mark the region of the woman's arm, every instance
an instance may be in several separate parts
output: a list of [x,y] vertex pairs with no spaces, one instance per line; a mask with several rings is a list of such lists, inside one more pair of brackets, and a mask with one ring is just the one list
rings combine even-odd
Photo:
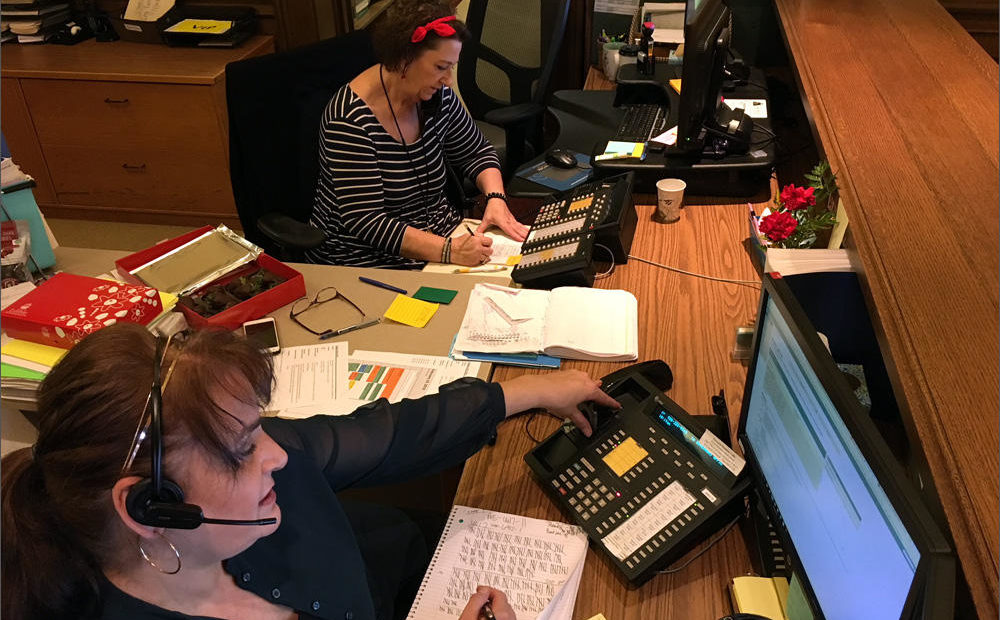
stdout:
[[[442,93],[442,104],[441,113],[445,115],[444,147],[448,161],[456,165],[464,176],[475,180],[477,186],[483,194],[495,193],[504,194],[504,190],[499,161],[494,148],[487,141],[453,91],[445,88]],[[476,232],[483,232],[491,225],[496,225],[508,235],[519,241],[523,241],[527,233],[527,227],[517,222],[510,213],[505,200],[497,198],[488,200],[482,224]]]
[[[491,197],[486,202],[483,220],[475,232],[480,233],[484,232],[491,226],[496,226],[509,236],[517,241],[524,241],[527,235],[529,227],[517,221],[510,211],[506,200],[498,197]],[[505,195],[501,172],[498,168],[486,168],[476,178],[476,183],[483,195],[498,194]]]
[[592,430],[576,405],[588,400],[614,407],[618,403],[600,390],[599,383],[581,371],[563,371],[536,375],[526,375],[501,383],[487,383],[477,379],[465,378],[442,386],[437,394],[391,404],[382,399],[360,408],[349,416],[316,416],[302,420],[264,419],[265,429],[280,445],[306,452],[324,472],[332,487],[337,490],[353,486],[373,486],[432,473],[460,463],[472,455],[494,436],[497,424],[505,418],[530,408],[542,407],[559,416],[571,419],[588,436]]

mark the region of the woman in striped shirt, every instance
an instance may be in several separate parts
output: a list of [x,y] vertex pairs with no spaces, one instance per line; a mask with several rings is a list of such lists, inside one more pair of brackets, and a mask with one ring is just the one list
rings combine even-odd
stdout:
[[[426,262],[449,262],[461,265],[483,264],[489,260],[491,240],[480,234],[493,224],[518,241],[524,240],[528,228],[514,219],[507,206],[497,155],[449,86],[467,30],[446,5],[430,2],[396,2],[390,9],[375,34],[375,44],[381,63],[367,69],[334,95],[324,113],[320,138],[320,173],[311,223],[327,232],[327,241],[307,255],[314,262],[390,268],[420,267]],[[448,238],[462,218],[445,196],[445,160],[474,181],[487,198],[483,220],[476,233]]]

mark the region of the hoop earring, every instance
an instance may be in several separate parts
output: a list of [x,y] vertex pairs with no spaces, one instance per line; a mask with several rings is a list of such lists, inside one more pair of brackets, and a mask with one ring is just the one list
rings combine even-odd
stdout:
[[143,548],[142,543],[141,537],[138,542],[138,549],[143,559],[149,564],[163,574],[171,575],[176,574],[181,570],[181,557],[177,548],[161,533],[157,532],[157,535],[164,540],[173,552],[177,561],[177,565],[175,569],[170,571],[164,570],[153,561]]

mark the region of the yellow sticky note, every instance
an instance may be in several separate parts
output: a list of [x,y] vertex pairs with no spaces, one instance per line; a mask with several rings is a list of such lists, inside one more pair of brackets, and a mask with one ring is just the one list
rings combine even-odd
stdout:
[[69,351],[61,348],[15,339],[11,339],[6,341],[3,347],[3,353],[17,358],[26,360],[52,367]]
[[682,80],[678,78],[679,79],[670,79],[669,82],[670,85],[679,95],[681,91]]
[[185,19],[165,29],[165,32],[172,33],[218,34],[224,34],[232,28],[233,24],[231,20],[190,19]]
[[506,260],[506,266],[513,266],[517,265],[521,262],[523,255],[519,255],[509,256]]
[[589,619],[590,620],[606,620],[605,616],[602,614],[598,614]]
[[629,437],[605,456],[603,460],[618,476],[622,476],[629,470],[641,461],[648,455],[647,451],[637,444],[634,438]]
[[420,328],[424,327],[439,308],[439,304],[427,302],[409,297],[398,293],[395,299],[385,313],[385,318],[408,325]]

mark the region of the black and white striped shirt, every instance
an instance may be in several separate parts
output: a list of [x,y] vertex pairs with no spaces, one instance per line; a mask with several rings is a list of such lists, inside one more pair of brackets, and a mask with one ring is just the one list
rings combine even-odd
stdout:
[[409,226],[445,236],[462,220],[457,208],[448,203],[444,190],[446,177],[444,157],[462,174],[472,179],[489,167],[499,168],[499,160],[494,149],[485,139],[453,91],[443,87],[440,111],[426,120],[422,135],[406,148],[387,133],[368,105],[347,84],[335,94],[324,111],[319,140],[320,170],[311,224],[327,232],[327,241],[306,255],[311,262],[371,267],[415,267],[423,265],[422,261],[399,256],[405,229]]

